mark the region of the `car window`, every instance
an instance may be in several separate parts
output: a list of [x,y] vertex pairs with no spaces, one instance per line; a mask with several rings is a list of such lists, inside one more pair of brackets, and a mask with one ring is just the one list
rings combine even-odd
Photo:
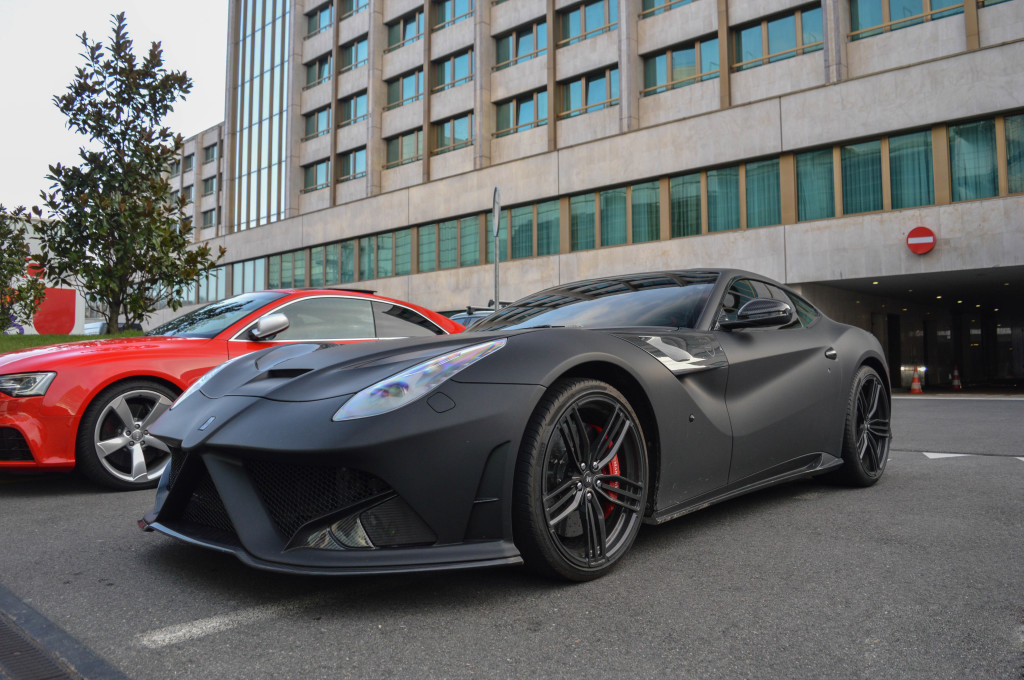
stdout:
[[443,334],[443,330],[415,311],[399,305],[380,302],[373,302],[373,316],[375,323],[377,337],[385,338],[431,336]]
[[272,338],[276,341],[333,340],[360,339],[374,338],[374,319],[370,300],[342,297],[324,297],[304,298],[274,310],[283,313],[289,318],[290,326]]
[[804,299],[796,295],[790,295],[794,305],[796,313],[799,318],[805,327],[811,325],[821,314],[816,308]]
[[[735,320],[740,308],[749,301],[755,299],[773,299],[785,302],[795,311],[796,307],[790,295],[779,287],[761,281],[745,279],[738,279],[730,287],[723,297],[718,318],[719,322],[726,320]],[[792,322],[778,328],[783,329],[802,328],[803,324],[799,314],[795,314]]]
[[258,292],[243,294],[207,305],[201,308],[182,315],[151,330],[145,335],[154,336],[167,336],[212,338],[254,311],[286,295],[279,292]]

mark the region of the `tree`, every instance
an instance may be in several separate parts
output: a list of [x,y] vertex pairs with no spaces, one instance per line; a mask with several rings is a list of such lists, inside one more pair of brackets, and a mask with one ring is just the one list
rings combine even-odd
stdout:
[[9,212],[0,204],[0,286],[0,333],[4,333],[14,324],[29,323],[45,297],[45,285],[39,278],[28,274],[27,267],[31,259],[27,228],[30,218],[24,207],[18,207]]
[[192,282],[210,270],[225,253],[223,247],[215,259],[208,245],[191,243],[192,223],[184,214],[185,199],[173,197],[166,174],[182,145],[182,138],[160,123],[178,99],[190,93],[192,85],[187,73],[165,69],[160,42],[153,42],[141,64],[134,54],[123,12],[112,17],[113,32],[109,50],[100,42],[91,42],[84,32],[80,35],[86,65],[79,67],[66,92],[52,99],[66,117],[68,127],[88,136],[93,145],[80,148],[80,166],[50,166],[51,193],[41,192],[52,219],[37,228],[41,246],[40,262],[49,279],[79,289],[89,306],[106,317],[110,329],[116,329],[122,315],[126,323],[142,323],[164,298],[174,310],[181,306]]

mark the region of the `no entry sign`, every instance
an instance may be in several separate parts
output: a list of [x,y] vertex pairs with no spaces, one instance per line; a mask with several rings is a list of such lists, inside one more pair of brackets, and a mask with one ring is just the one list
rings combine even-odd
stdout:
[[906,242],[909,249],[915,254],[922,255],[929,252],[935,247],[936,241],[936,236],[932,230],[923,226],[918,226],[911,230],[907,236]]

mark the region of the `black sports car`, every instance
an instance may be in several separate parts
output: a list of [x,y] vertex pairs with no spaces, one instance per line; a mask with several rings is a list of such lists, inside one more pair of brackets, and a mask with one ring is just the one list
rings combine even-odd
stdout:
[[872,334],[827,319],[802,297],[769,279],[738,270],[700,270],[613,276],[554,287],[517,301],[459,335],[340,346],[310,343],[281,346],[233,359],[207,374],[177,400],[150,430],[172,450],[172,460],[160,481],[155,507],[139,526],[234,555],[249,565],[278,571],[320,574],[396,572],[520,563],[551,575],[584,581],[604,574],[629,550],[642,522],[659,523],[764,486],[825,473],[854,485],[869,486],[883,475],[890,444],[890,388],[884,355]]

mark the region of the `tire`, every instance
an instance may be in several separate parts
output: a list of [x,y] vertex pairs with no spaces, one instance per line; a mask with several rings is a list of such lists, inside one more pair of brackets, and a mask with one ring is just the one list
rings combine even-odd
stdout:
[[76,446],[76,469],[93,481],[117,490],[135,490],[155,487],[170,458],[170,452],[162,442],[148,434],[148,428],[171,404],[177,395],[169,388],[153,381],[136,379],[117,383],[103,390],[88,406],[79,425]]
[[855,375],[848,400],[843,435],[842,457],[845,464],[835,473],[834,480],[850,486],[867,487],[876,483],[882,476],[888,459],[891,439],[891,404],[883,381],[878,372],[868,366],[862,366]]
[[641,524],[647,496],[648,464],[644,435],[637,416],[621,393],[606,383],[588,379],[567,379],[556,382],[537,406],[526,429],[516,465],[513,502],[513,530],[516,544],[529,568],[544,575],[585,582],[599,577],[611,570],[632,545]]

